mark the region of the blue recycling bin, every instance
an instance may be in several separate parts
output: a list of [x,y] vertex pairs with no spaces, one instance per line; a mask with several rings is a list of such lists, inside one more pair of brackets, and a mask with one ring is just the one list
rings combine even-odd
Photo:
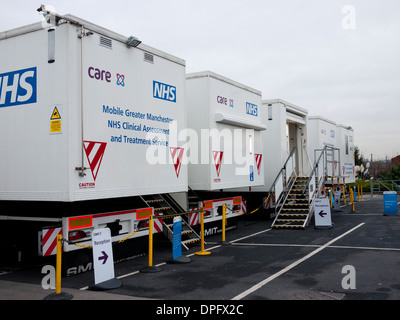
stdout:
[[395,191],[387,191],[383,193],[384,203],[384,215],[398,215],[398,207],[397,192]]

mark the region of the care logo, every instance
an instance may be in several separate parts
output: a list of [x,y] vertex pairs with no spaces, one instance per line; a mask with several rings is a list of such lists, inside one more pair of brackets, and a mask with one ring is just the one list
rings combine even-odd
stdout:
[[[98,80],[100,81],[104,81],[111,84],[112,74],[110,71],[94,67],[93,68],[92,66],[88,68],[88,76],[92,79]],[[124,87],[125,85],[125,75],[117,73],[116,74],[116,85],[119,86]]]
[[116,81],[117,86],[121,86],[124,87],[125,85],[125,76],[118,73],[117,74],[117,83]]

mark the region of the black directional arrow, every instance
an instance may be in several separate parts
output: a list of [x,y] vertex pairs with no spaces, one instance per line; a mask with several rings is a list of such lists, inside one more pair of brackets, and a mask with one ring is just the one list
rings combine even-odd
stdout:
[[328,214],[322,211],[324,210],[321,210],[319,214],[322,218],[326,215]]
[[103,254],[103,255],[98,258],[99,261],[103,260],[103,263],[101,264],[105,264],[107,262],[108,256],[105,251],[100,252]]

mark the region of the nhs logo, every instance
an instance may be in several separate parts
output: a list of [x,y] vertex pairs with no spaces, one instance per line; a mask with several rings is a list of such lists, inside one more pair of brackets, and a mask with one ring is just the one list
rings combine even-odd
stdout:
[[153,97],[155,98],[164,100],[172,102],[176,102],[176,87],[166,84],[155,81],[153,81]]
[[257,105],[252,104],[248,102],[246,102],[246,113],[253,116],[258,116],[258,109]]
[[4,107],[8,107],[17,105],[28,104],[37,102],[37,67],[31,68],[0,74],[0,108]]

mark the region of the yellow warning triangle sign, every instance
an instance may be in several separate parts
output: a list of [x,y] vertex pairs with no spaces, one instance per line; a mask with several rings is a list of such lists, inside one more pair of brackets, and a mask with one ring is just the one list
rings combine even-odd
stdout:
[[54,120],[61,119],[61,116],[57,108],[58,107],[54,107],[54,109],[52,113],[52,115],[50,119],[50,120]]

